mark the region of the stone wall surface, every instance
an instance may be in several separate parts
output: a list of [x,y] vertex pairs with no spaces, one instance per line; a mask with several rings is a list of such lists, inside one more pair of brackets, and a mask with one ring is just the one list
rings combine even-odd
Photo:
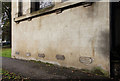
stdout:
[[[100,66],[103,69],[109,72],[110,69],[109,64],[109,3],[101,2],[97,2],[95,3],[91,6],[86,7],[80,6],[68,9],[59,14],[53,13],[46,15],[41,16],[34,18],[30,21],[26,20],[25,21],[21,21],[19,24],[15,23],[13,19],[15,18],[15,13],[17,13],[17,8],[16,2],[13,2],[12,5],[12,53],[12,57],[14,58],[30,60],[39,60],[45,62],[47,62],[60,65],[62,66],[79,68],[80,69],[91,69],[94,67]],[[25,6],[23,7],[27,7],[29,6]]]

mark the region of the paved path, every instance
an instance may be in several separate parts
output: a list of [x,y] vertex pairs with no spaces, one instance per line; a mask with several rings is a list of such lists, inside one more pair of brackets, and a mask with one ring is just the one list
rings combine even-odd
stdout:
[[[89,74],[87,73],[81,72],[83,71],[73,69],[71,68],[67,68],[56,66],[43,63],[37,63],[32,61],[28,61],[15,59],[3,57],[2,60],[2,68],[9,71],[9,72],[13,72],[17,74],[19,74],[25,77],[30,77],[32,79],[103,79],[103,77],[98,76]],[[0,58],[1,60],[1,56]]]

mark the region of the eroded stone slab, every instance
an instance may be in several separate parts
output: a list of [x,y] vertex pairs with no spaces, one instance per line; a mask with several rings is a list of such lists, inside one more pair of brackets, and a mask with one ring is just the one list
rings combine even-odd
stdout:
[[63,55],[61,55],[57,54],[56,57],[57,60],[65,60],[65,56]]
[[19,52],[15,52],[16,55],[19,55]]
[[26,53],[26,56],[31,56],[31,53]]
[[44,52],[43,54],[41,54],[39,52],[38,57],[44,58],[45,56]]
[[79,60],[80,62],[86,65],[91,64],[93,61],[94,60],[90,57],[80,57]]

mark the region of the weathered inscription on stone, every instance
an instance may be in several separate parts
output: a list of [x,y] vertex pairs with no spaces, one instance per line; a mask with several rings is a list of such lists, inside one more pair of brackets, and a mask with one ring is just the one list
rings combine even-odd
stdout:
[[80,57],[79,60],[80,62],[86,65],[91,64],[93,60],[92,59],[91,57]]
[[64,60],[65,58],[65,56],[63,55],[56,55],[57,60]]
[[15,54],[19,55],[19,52],[15,52]]
[[31,53],[26,53],[26,56],[31,56]]
[[45,56],[45,54],[40,54],[39,52],[38,57],[44,58]]

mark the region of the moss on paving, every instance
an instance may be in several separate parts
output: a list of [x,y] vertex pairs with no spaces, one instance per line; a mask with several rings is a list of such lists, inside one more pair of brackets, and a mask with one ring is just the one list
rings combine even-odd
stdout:
[[91,70],[85,69],[81,69],[82,72],[89,73],[101,76],[108,77],[109,77],[109,72],[106,71],[100,67],[95,67]]
[[103,76],[108,77],[109,77],[109,72],[106,71],[100,67],[95,67],[91,70],[91,74],[92,73]]
[[41,63],[45,64],[49,66],[53,66],[55,65],[47,62],[44,62],[32,60],[29,61],[36,63]]

